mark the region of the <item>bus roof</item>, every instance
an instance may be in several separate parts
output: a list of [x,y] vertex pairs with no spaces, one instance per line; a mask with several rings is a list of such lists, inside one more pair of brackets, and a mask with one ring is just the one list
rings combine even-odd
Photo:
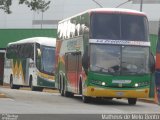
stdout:
[[145,16],[147,15],[143,12],[142,12],[135,10],[128,9],[118,8],[98,8],[94,9],[90,9],[75,15],[65,19],[59,22],[60,23],[70,19],[76,17],[85,13],[99,12],[98,13],[100,12],[105,13],[105,12],[108,13],[118,13],[127,14],[140,15]]
[[8,46],[16,44],[20,44],[31,43],[38,43],[42,45],[55,47],[56,45],[56,38],[42,37],[34,37],[30,38],[24,39],[14,42],[8,43]]

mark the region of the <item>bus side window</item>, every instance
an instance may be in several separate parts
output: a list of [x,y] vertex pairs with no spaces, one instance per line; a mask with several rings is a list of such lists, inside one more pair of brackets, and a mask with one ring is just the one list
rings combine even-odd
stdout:
[[36,66],[40,71],[41,69],[42,66],[41,65],[41,51],[39,47],[37,47],[36,50]]

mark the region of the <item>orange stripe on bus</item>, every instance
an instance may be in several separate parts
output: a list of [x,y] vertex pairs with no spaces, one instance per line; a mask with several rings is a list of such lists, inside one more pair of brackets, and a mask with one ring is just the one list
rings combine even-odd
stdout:
[[156,69],[160,69],[160,53],[157,53],[156,56]]

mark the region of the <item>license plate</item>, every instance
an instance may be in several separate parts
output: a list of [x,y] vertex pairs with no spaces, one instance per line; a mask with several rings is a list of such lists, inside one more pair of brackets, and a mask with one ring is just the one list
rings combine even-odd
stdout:
[[119,83],[124,84],[130,84],[131,82],[131,80],[112,80],[112,83],[116,83],[121,84]]
[[116,92],[116,95],[119,96],[123,96],[124,94],[124,92]]

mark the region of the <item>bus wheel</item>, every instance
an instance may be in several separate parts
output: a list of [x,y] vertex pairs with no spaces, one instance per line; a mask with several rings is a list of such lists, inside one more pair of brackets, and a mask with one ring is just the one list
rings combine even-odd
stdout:
[[32,91],[39,91],[38,88],[33,86],[33,81],[32,76],[30,76],[29,85]]
[[82,80],[80,78],[79,87],[79,93],[81,96],[82,92]]
[[128,98],[128,104],[131,105],[135,105],[137,101],[137,98]]
[[73,97],[75,95],[73,93],[66,91],[64,93],[65,98],[66,97]]
[[91,101],[91,97],[86,96],[82,95],[82,99],[84,103],[90,103]]
[[13,89],[19,89],[20,87],[21,86],[15,85],[13,83],[13,76],[11,74],[10,79],[10,88]]
[[66,97],[73,97],[75,95],[73,93],[66,91],[66,86],[65,84],[64,95]]
[[39,87],[32,87],[31,90],[33,91],[37,91],[42,92],[43,90],[43,88]]
[[37,91],[42,92],[44,88],[42,87],[35,87],[36,90],[34,91]]
[[64,87],[63,86],[64,90],[64,96],[67,97],[73,97],[74,94],[70,92],[67,91],[67,87],[64,80],[63,79],[63,83]]

